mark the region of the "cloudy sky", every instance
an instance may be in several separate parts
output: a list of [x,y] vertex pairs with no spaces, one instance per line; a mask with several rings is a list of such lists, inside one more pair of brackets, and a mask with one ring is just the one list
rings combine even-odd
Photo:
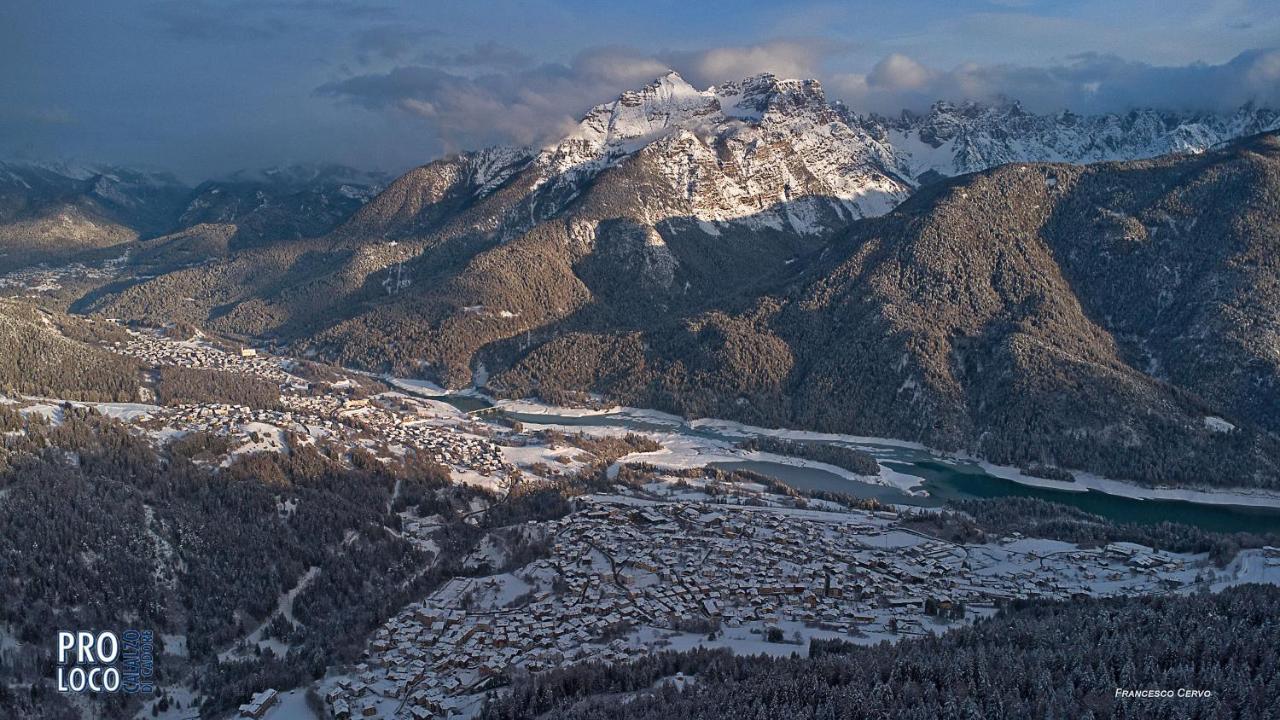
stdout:
[[0,4],[0,157],[111,162],[171,169],[189,181],[242,169],[294,162],[331,162],[396,171],[456,150],[496,143],[540,143],[554,137],[586,109],[673,68],[699,87],[764,71],[820,79],[830,95],[863,112],[923,108],[936,99],[1014,97],[1035,110],[1120,111],[1136,105],[1186,109],[1229,109],[1249,100],[1280,107],[1280,16],[1273,0],[878,0],[874,2],[652,0],[642,3],[583,0],[364,2],[342,0],[7,0]]

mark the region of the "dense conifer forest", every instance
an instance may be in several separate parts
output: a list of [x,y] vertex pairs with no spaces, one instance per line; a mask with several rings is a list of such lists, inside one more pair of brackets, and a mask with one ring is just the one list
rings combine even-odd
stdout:
[[[684,720],[754,720],[759,719],[820,720],[880,718],[911,720],[985,720],[1137,718],[1236,718],[1261,720],[1274,717],[1280,694],[1280,588],[1252,585],[1212,594],[1017,604],[988,619],[935,636],[863,647],[840,640],[811,642],[808,657],[735,656],[725,651],[668,652],[616,666],[591,664],[514,678],[510,691],[489,703],[482,720]],[[1209,690],[1210,698],[1117,698],[1115,690]],[[694,678],[683,691],[668,681],[679,671]]]
[[[185,635],[185,656],[157,647],[158,675],[164,681],[191,675],[204,699],[201,716],[214,717],[266,687],[287,688],[315,680],[331,665],[357,659],[374,627],[451,576],[478,572],[461,564],[487,528],[565,514],[570,508],[561,491],[516,493],[500,502],[485,491],[451,483],[447,469],[411,454],[398,462],[382,462],[362,450],[348,451],[288,439],[288,452],[240,456],[225,469],[201,461],[212,440],[198,434],[161,449],[91,409],[63,406],[59,425],[38,414],[23,415],[0,406],[0,424],[9,430],[0,439],[0,627],[9,627],[22,648],[0,651],[0,676],[16,687],[32,684],[29,692],[0,691],[0,718],[59,718],[64,706],[48,686],[54,633],[64,627],[117,627],[123,617],[161,634]],[[433,536],[441,548],[436,558],[422,553],[397,533],[402,510],[438,516],[444,528]],[[289,645],[286,657],[240,648],[240,640],[270,619],[268,633]],[[276,612],[278,598],[300,584],[290,623]],[[102,706],[103,717],[125,717],[135,708],[116,698]],[[476,503],[497,509],[492,517],[475,516]]]

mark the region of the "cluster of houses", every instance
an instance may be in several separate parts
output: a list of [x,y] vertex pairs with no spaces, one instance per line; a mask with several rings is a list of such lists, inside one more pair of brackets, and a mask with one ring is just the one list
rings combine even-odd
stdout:
[[[954,581],[964,561],[963,551],[949,544],[893,530],[892,514],[799,515],[712,504],[682,502],[644,508],[602,507],[586,511],[556,547],[557,557],[577,558],[578,567],[602,554],[612,571],[613,585],[634,604],[647,624],[675,629],[694,626],[698,618],[709,619],[732,628],[747,625],[766,628],[786,621],[844,633],[922,611],[929,596],[944,604],[970,598]],[[896,548],[877,548],[874,540],[896,532]],[[584,582],[581,576],[567,579],[571,592]]]
[[281,397],[284,411],[217,403],[188,404],[162,407],[148,413],[146,424],[153,429],[177,430],[181,432],[204,431],[229,437],[233,448],[250,447],[270,450],[272,440],[262,435],[288,431],[306,437],[322,437],[356,443],[362,438],[386,445],[400,444],[424,452],[434,461],[451,468],[496,477],[505,477],[515,469],[504,459],[498,446],[486,438],[427,423],[419,419],[386,411],[364,400],[346,401],[325,397],[285,395]]
[[41,264],[18,269],[0,275],[0,293],[12,288],[27,294],[56,291],[62,288],[62,283],[104,279],[113,276],[126,259],[126,255],[104,261],[97,267],[77,262],[53,267]]
[[235,353],[227,352],[208,343],[195,341],[177,341],[156,335],[130,331],[131,339],[113,349],[117,352],[135,357],[152,366],[175,366],[219,370],[256,376],[279,383],[283,388],[293,386],[305,390],[308,386],[307,382],[287,372],[288,361],[258,353],[254,348],[243,348]]
[[284,410],[255,409],[242,406],[214,403],[173,406],[151,413],[152,425],[182,431],[202,430],[230,436],[236,448],[255,442],[266,426],[316,437],[340,438],[354,443],[362,439],[390,447],[398,445],[423,451],[436,462],[454,469],[497,478],[506,477],[516,469],[505,460],[498,445],[475,431],[478,425],[469,418],[452,418],[447,423],[423,405],[404,406],[410,400],[395,394],[367,398],[350,396],[351,381],[315,386],[287,372],[291,362],[246,348],[237,353],[229,353],[203,342],[177,341],[152,334],[131,332],[131,340],[114,349],[157,366],[175,365],[249,374],[279,383]]
[[715,638],[735,629],[764,637],[780,626],[871,637],[930,632],[932,616],[963,617],[964,608],[987,609],[1006,599],[1156,591],[1166,575],[1191,574],[1182,558],[1127,544],[1095,549],[1043,547],[1010,538],[1007,543],[969,546],[945,542],[907,530],[893,513],[791,511],[703,502],[636,503],[617,498],[587,497],[577,513],[541,525],[552,539],[551,554],[510,575],[454,579],[422,602],[407,607],[374,634],[363,663],[329,693],[336,716],[358,716],[360,707],[381,713],[392,700],[405,718],[442,716],[462,698],[484,690],[499,675],[517,669],[534,672],[585,660],[622,661],[647,650],[656,638],[691,632]]
[[259,442],[264,431],[290,431],[306,436],[340,436],[348,430],[342,424],[334,420],[289,411],[252,408],[247,406],[216,403],[198,403],[162,407],[149,413],[148,426],[184,432],[203,431],[226,436],[231,440],[232,447],[240,447],[250,443]]
[[402,398],[393,395],[375,397],[372,401],[365,399],[339,401],[328,398],[298,398],[309,403],[322,402],[341,403],[331,411],[335,416],[388,445],[400,445],[426,452],[437,463],[473,471],[486,476],[502,477],[514,471],[514,467],[505,460],[499,447],[489,439],[473,432],[472,421],[464,421],[460,427],[456,420],[443,426],[429,410],[421,407],[422,412],[406,412],[401,408]]

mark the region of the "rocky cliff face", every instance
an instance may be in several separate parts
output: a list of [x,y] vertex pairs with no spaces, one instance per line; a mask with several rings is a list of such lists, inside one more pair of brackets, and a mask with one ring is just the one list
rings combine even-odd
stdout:
[[[911,186],[894,174],[892,150],[829,105],[817,81],[780,80],[769,74],[698,91],[673,72],[640,90],[625,93],[616,101],[593,108],[570,136],[538,156],[538,169],[548,183],[582,183],[644,149],[655,156],[670,190],[669,199],[684,201],[671,209],[685,212],[714,234],[716,223],[746,218],[804,234],[823,230],[817,219],[826,212],[842,219],[880,215],[909,195]],[[787,203],[798,209],[790,215],[773,207]]]
[[408,173],[338,232],[350,238],[399,238],[430,233],[509,185],[512,191],[472,219],[472,230],[511,238],[566,210],[605,174],[624,165],[642,162],[653,171],[642,194],[646,224],[678,219],[694,221],[710,236],[718,233],[722,224],[735,222],[805,234],[819,234],[857,218],[881,214],[908,196],[913,186],[893,173],[894,152],[830,106],[816,81],[783,81],[768,74],[698,91],[673,72],[646,86],[588,111],[576,128],[560,141],[542,149],[492,148],[431,163]]

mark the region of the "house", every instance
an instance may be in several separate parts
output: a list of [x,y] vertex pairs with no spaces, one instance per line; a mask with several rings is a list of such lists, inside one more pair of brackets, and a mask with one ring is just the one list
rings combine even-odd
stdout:
[[240,357],[245,358],[256,357],[257,354],[256,349],[250,348],[241,348],[240,353]]
[[249,702],[239,706],[240,717],[249,718],[256,720],[262,718],[270,708],[278,702],[278,694],[276,690],[272,689],[268,689],[256,694]]

